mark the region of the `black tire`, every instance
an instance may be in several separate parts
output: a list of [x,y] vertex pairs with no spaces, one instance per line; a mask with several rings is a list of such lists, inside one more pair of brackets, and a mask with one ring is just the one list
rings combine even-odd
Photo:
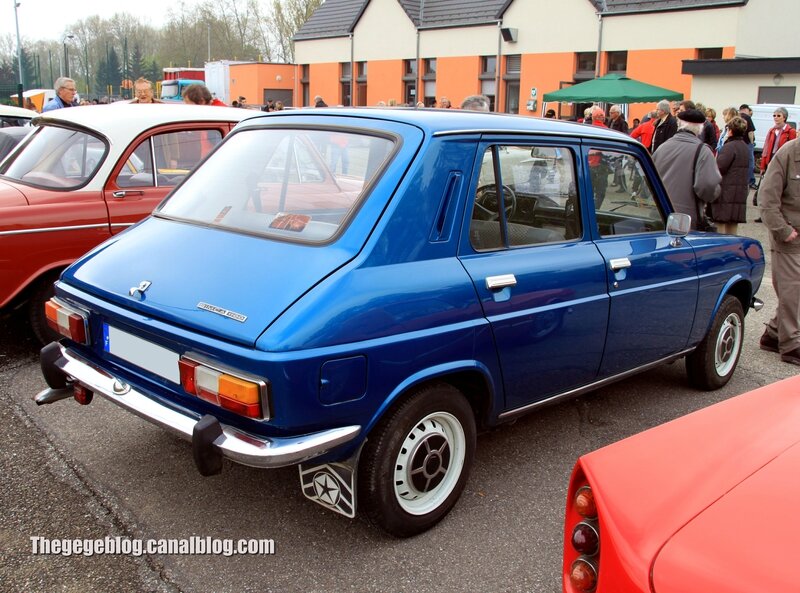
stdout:
[[28,316],[32,331],[39,342],[43,345],[48,344],[61,338],[62,336],[50,328],[47,324],[44,307],[46,302],[54,296],[54,283],[58,277],[58,273],[51,273],[38,280],[31,294],[28,304]]
[[474,414],[465,397],[456,389],[448,384],[438,383],[422,388],[388,412],[370,435],[361,455],[358,478],[358,502],[361,512],[370,522],[397,537],[408,537],[421,533],[438,523],[454,506],[465,486],[474,457],[476,434]]
[[705,390],[714,390],[722,387],[731,379],[739,360],[744,336],[744,316],[741,302],[734,296],[728,295],[724,299],[715,317],[708,333],[696,349],[686,357],[686,369],[690,384],[697,388]]

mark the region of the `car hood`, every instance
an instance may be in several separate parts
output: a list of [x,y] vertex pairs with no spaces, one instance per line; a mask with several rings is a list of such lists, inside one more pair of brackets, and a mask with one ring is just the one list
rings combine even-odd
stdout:
[[0,207],[6,207],[23,206],[28,204],[24,194],[13,185],[2,180],[0,180]]
[[[352,254],[333,245],[318,247],[296,244],[151,217],[98,247],[65,271],[63,281],[101,299],[162,321],[252,347],[261,333],[292,304],[316,284],[350,259]],[[149,283],[143,291],[132,290],[143,285]]]
[[798,524],[794,511],[800,484],[800,445],[794,445],[745,480],[696,517],[671,539],[659,554],[653,572],[655,593],[705,593],[711,591],[724,591],[728,593],[751,593],[755,591],[792,591],[798,588],[795,565],[797,558],[797,532]]
[[[661,588],[655,587],[656,593],[669,593],[680,590],[686,593],[714,590],[728,590],[723,587],[689,587],[685,582],[668,589],[670,573],[661,568],[659,553],[673,545],[679,546],[681,540],[672,538],[726,497],[734,494],[740,485],[766,471],[770,464],[793,449],[800,440],[800,407],[797,400],[800,384],[799,376],[741,395],[620,441],[581,457],[580,464],[594,491],[600,515],[603,551],[601,555],[601,582],[604,562],[618,558],[614,563],[623,566],[628,578],[644,590],[650,590],[651,571],[655,569]],[[739,531],[728,543],[750,551],[749,534]],[[728,516],[731,529],[738,529],[742,518],[741,514]],[[752,511],[760,518],[761,509],[754,504]],[[757,587],[749,590],[775,590]],[[784,476],[785,484],[790,482],[789,476]]]

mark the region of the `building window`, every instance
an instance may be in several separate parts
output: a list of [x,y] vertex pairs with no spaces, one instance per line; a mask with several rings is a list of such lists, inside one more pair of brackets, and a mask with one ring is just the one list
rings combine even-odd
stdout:
[[490,104],[490,111],[495,111],[495,103],[497,88],[496,89],[497,56],[481,56],[481,73],[479,77],[481,93],[489,98]]
[[300,80],[302,92],[302,106],[310,106],[309,83],[309,64],[304,64],[300,66],[301,72]]
[[607,72],[611,72],[625,74],[627,67],[627,51],[618,51],[614,52],[607,52],[608,64]]
[[356,105],[361,106],[367,106],[367,62],[356,62],[357,73],[356,84]]
[[505,85],[505,113],[519,114],[520,88],[521,60],[521,55],[508,55],[505,59],[505,73],[503,77]]
[[351,96],[352,88],[352,64],[349,62],[340,63],[340,103],[344,106],[351,106],[352,104]]
[[404,66],[403,87],[404,85],[403,103],[410,106],[416,105],[417,99],[417,60],[404,60]]
[[592,79],[595,77],[596,69],[596,64],[597,52],[579,52],[575,54],[576,58],[576,64],[574,78],[575,81],[583,81]]
[[698,48],[697,53],[697,59],[701,60],[712,59],[722,59],[722,48],[721,47],[717,48]]
[[432,107],[436,105],[436,68],[437,62],[435,58],[423,59],[423,74],[422,78],[423,82],[423,99],[425,107]]

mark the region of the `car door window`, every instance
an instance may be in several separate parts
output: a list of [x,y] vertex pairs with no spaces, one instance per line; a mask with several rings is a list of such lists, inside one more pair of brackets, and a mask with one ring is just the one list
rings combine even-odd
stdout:
[[191,130],[158,134],[148,138],[139,144],[118,173],[116,184],[120,187],[138,187],[175,186],[223,139],[220,130],[212,130]]
[[473,212],[470,227],[470,243],[477,252],[510,247],[519,247],[574,239],[582,235],[582,230],[575,183],[575,159],[572,151],[566,147],[495,145],[487,148],[483,155],[478,184],[475,192]]
[[665,216],[658,204],[652,187],[644,171],[641,161],[633,155],[609,149],[589,149],[587,158],[591,181],[598,229],[601,236],[611,236],[624,235],[665,230]]

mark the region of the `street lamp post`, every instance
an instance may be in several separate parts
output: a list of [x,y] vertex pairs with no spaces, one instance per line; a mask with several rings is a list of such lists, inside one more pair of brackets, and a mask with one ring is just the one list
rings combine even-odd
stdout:
[[70,77],[68,51],[67,43],[67,39],[73,39],[75,35],[69,34],[64,36],[63,40],[64,60],[64,64],[63,75],[69,78]]
[[19,30],[18,13],[17,9],[21,4],[15,0],[14,1],[15,18],[17,42],[18,73],[18,105],[23,108],[24,104],[23,93],[24,85],[22,63],[22,54],[20,33]]

